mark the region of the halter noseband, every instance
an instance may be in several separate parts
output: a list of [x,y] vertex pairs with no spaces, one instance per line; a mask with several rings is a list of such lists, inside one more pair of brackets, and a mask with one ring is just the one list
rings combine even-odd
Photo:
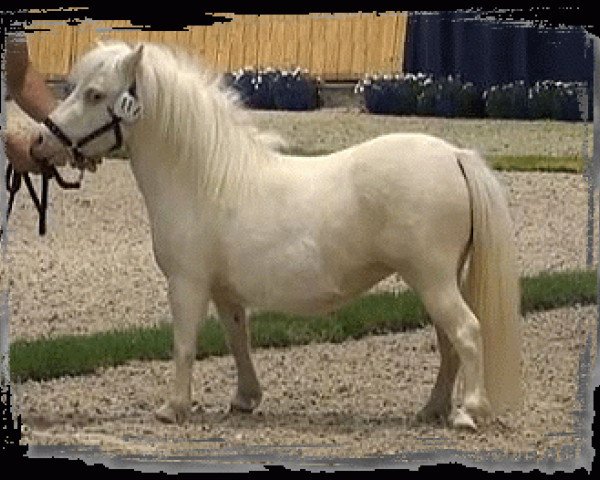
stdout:
[[[78,149],[110,130],[114,129],[115,139],[115,145],[110,149],[113,151],[121,147],[123,138],[120,123],[124,121],[134,121],[138,116],[142,107],[136,102],[136,87],[134,82],[127,91],[120,95],[113,108],[107,107],[111,120],[104,125],[93,131],[75,143],[48,117],[42,122],[60,142],[72,151],[77,161],[83,163],[85,157]],[[23,179],[39,215],[39,234],[43,236],[46,232],[46,211],[48,207],[48,194],[49,180],[54,178],[62,189],[74,189],[79,188],[83,172],[82,166],[79,180],[75,182],[65,181],[60,175],[55,167],[47,164],[45,160],[40,160],[42,182],[41,197],[38,196],[27,173],[17,173],[9,162],[5,173],[6,188],[9,194],[8,206],[6,214],[7,223],[13,206],[15,196],[21,185]],[[0,224],[0,241],[4,232]]]
[[[115,151],[122,147],[123,137],[120,124],[126,118],[122,115],[115,114],[114,108],[107,107],[111,120],[82,138],[75,142],[69,138],[59,126],[48,116],[43,123],[60,142],[72,151],[77,162],[84,160],[84,155],[80,152],[80,148],[104,134],[112,129],[115,136],[115,144],[109,151]],[[129,98],[136,100],[136,86],[134,81],[125,94],[120,96],[115,104],[115,108],[120,112],[130,113],[133,119],[139,113],[140,107],[132,101],[130,105],[127,105]]]

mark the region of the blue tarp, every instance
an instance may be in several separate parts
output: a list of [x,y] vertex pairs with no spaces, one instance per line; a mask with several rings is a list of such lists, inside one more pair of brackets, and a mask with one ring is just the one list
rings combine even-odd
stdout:
[[587,82],[591,87],[593,78],[593,52],[592,43],[583,27],[544,27],[491,18],[493,11],[485,19],[483,12],[453,12],[419,13],[409,13],[405,51],[404,71],[412,73],[422,72],[436,76],[459,75],[462,80],[472,82],[483,88],[521,80],[530,85],[537,81],[550,80],[569,82]]

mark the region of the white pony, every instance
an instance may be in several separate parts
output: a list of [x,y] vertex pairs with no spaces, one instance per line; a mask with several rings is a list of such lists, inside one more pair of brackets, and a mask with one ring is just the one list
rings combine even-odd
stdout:
[[[31,152],[38,158],[60,165],[53,155],[67,144],[77,158],[102,156],[122,140],[128,147],[132,169],[147,206],[156,261],[168,281],[168,295],[173,316],[175,376],[173,395],[156,413],[159,420],[182,423],[189,415],[191,403],[191,371],[196,352],[197,331],[212,298],[226,329],[238,372],[238,384],[230,405],[234,410],[253,411],[263,396],[250,355],[247,307],[303,314],[331,312],[395,271],[420,295],[437,333],[442,364],[430,398],[419,414],[419,419],[449,419],[454,426],[474,428],[493,413],[517,403],[521,396],[521,352],[519,290],[511,220],[503,189],[483,160],[475,153],[422,134],[390,134],[329,155],[306,158],[280,154],[269,139],[245,121],[244,112],[220,84],[217,75],[207,73],[190,56],[161,45],[113,42],[99,45],[82,58],[72,72],[74,91],[50,116]],[[460,397],[453,401],[453,392],[460,367],[463,383]]]

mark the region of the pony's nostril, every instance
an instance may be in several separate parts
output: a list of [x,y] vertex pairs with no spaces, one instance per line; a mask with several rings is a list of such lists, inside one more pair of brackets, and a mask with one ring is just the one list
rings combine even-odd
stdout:
[[43,143],[44,139],[43,134],[41,134],[37,137],[36,144],[36,145],[41,146]]

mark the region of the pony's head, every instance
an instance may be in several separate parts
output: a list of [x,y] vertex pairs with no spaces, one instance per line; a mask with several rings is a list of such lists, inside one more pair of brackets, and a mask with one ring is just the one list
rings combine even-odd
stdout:
[[75,166],[86,165],[86,159],[104,157],[122,143],[127,144],[132,165],[168,165],[170,175],[180,175],[194,185],[194,193],[199,199],[207,197],[238,201],[257,184],[256,177],[262,175],[266,164],[277,158],[277,149],[284,145],[279,136],[261,132],[253,125],[245,110],[238,105],[235,94],[224,86],[220,75],[202,66],[196,58],[180,49],[149,43],[132,46],[120,41],[99,45],[84,56],[75,66],[70,76],[74,89],[67,99],[52,112],[40,128],[38,142],[31,148],[34,157],[55,165],[65,164],[53,152],[66,147],[73,153]]
[[104,155],[121,147],[129,138],[132,127],[142,113],[142,107],[137,97],[136,86],[136,79],[144,51],[143,44],[133,47],[123,43],[100,44],[80,59],[69,76],[73,91],[48,117],[39,128],[39,134],[31,149],[33,158],[57,165],[64,164],[65,155],[56,155],[66,148],[71,151],[74,166],[79,166],[88,159],[99,159]]

